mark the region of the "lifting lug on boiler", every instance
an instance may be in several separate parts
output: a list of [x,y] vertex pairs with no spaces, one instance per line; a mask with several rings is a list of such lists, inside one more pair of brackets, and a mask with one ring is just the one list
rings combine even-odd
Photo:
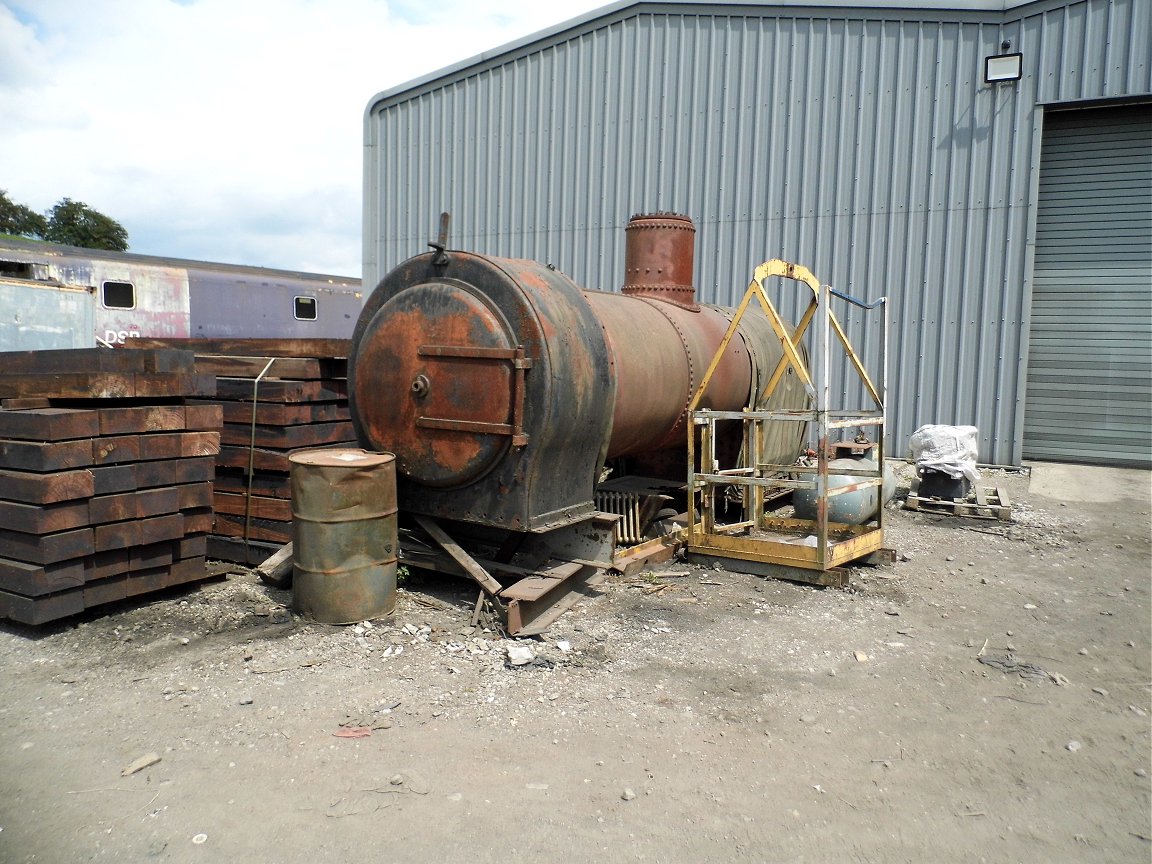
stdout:
[[449,212],[442,212],[440,218],[440,224],[438,238],[434,241],[430,241],[427,245],[435,251],[432,261],[433,266],[443,267],[449,263],[450,259],[446,251],[448,242],[448,233],[450,218]]

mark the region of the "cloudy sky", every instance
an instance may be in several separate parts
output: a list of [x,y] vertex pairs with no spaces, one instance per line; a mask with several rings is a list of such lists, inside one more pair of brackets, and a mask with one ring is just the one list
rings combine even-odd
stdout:
[[603,6],[602,0],[0,0],[0,186],[15,201],[42,212],[64,197],[82,201],[125,225],[134,252],[356,276],[360,274],[362,112],[374,94]]

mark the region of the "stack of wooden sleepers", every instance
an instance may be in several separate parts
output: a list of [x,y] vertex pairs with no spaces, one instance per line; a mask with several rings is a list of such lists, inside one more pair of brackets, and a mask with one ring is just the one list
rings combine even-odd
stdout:
[[212,524],[212,477],[219,444],[220,410],[209,404],[189,404],[188,398],[210,396],[215,391],[214,377],[196,372],[191,352],[97,349],[0,353],[0,618],[36,625],[105,604],[205,578],[206,540]]
[[250,564],[259,563],[292,539],[291,493],[288,456],[293,452],[324,447],[355,447],[356,437],[350,418],[346,380],[349,339],[189,339],[185,340],[133,340],[133,347],[178,347],[194,352],[197,372],[216,375],[217,391],[214,399],[192,400],[191,404],[216,406],[222,413],[221,446],[216,462],[214,499],[215,525],[208,544],[209,557]]

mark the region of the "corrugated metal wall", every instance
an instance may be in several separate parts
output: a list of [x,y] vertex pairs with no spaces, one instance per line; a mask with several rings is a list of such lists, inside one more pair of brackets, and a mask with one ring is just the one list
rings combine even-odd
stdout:
[[[902,453],[911,432],[923,422],[968,423],[980,426],[982,461],[1019,462],[1028,308],[1029,245],[1041,103],[1151,94],[1148,0],[1039,2],[1009,14],[868,9],[637,4],[379,100],[366,117],[365,282],[373,285],[392,266],[424,249],[441,210],[453,212],[452,245],[474,251],[547,261],[589,287],[616,289],[622,280],[624,224],[631,213],[671,209],[696,221],[698,286],[702,300],[735,305],[756,263],[776,256],[802,263],[836,287],[869,299],[886,293],[892,300],[890,452]],[[1016,84],[984,85],[982,60],[1007,39],[1024,54],[1025,78]],[[850,334],[874,359],[878,332],[844,309]],[[781,295],[799,300],[799,290],[781,282]]]

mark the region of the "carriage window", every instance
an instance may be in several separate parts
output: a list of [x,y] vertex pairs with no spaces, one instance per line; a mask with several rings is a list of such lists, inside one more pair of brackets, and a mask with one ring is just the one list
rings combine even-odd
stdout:
[[298,320],[317,320],[317,302],[314,297],[296,296],[294,302],[294,317]]
[[124,309],[134,309],[136,304],[134,284],[127,282],[105,281],[102,285],[102,292],[101,296],[102,304],[105,308]]
[[9,261],[0,261],[0,276],[21,279],[33,279],[32,263]]

